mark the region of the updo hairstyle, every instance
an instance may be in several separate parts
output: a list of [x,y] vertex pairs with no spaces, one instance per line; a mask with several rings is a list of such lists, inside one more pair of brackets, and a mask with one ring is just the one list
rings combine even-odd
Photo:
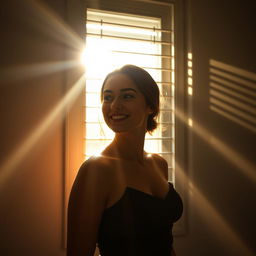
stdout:
[[149,73],[143,69],[134,65],[126,65],[121,68],[112,72],[107,75],[103,83],[101,90],[101,102],[103,99],[103,94],[104,86],[106,82],[109,77],[118,74],[123,74],[128,76],[136,85],[140,92],[144,95],[146,102],[147,105],[151,108],[152,112],[148,117],[146,130],[151,134],[153,130],[157,128],[157,124],[156,120],[159,113],[159,89],[156,83]]

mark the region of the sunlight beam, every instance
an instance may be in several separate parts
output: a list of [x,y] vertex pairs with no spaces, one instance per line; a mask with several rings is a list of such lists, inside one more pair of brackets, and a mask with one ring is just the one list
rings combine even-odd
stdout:
[[210,79],[210,90],[209,88],[210,96],[210,109],[220,115],[248,129],[253,132],[256,132],[256,73],[250,72],[246,70],[232,66],[216,60],[210,59],[209,63]]
[[175,163],[177,170],[177,174],[180,175],[180,179],[185,182],[183,183],[188,185],[188,191],[191,198],[193,202],[193,207],[197,207],[197,212],[201,215],[203,219],[205,219],[211,228],[216,234],[216,236],[221,240],[222,244],[224,240],[233,247],[235,247],[239,255],[253,256],[254,255],[250,248],[246,244],[242,239],[228,223],[220,214],[203,194],[200,190],[191,180],[177,162]]
[[215,136],[208,130],[200,125],[196,122],[190,118],[186,117],[186,115],[177,109],[176,108],[175,113],[176,117],[180,119],[182,122],[187,123],[189,119],[189,124],[190,129],[192,129],[194,133],[204,140],[206,142],[210,144],[217,152],[221,154],[231,163],[240,169],[244,175],[252,181],[252,182],[256,183],[256,166],[244,157],[229,146]]
[[28,6],[29,9],[33,8],[32,15],[28,15],[23,18],[28,21],[31,26],[35,26],[37,30],[39,30],[49,35],[51,39],[56,39],[64,45],[68,45],[72,49],[74,49],[80,52],[84,45],[84,41],[81,36],[74,32],[74,31],[62,18],[43,2],[38,0],[23,0],[24,4]]
[[2,70],[1,71],[1,81],[0,83],[10,83],[27,79],[40,76],[46,75],[62,71],[76,67],[80,65],[79,61],[75,60],[65,60],[67,61],[44,62],[40,63],[22,64],[8,67]]
[[47,132],[49,132],[49,128],[51,128],[58,122],[66,115],[67,108],[69,108],[72,103],[82,91],[84,87],[85,81],[85,77],[84,73],[60,101],[44,119],[40,122],[36,128],[31,131],[31,132],[19,147],[18,145],[17,148],[7,159],[2,165],[0,169],[1,170],[0,175],[0,189],[2,188],[9,178],[13,175],[16,168],[39,141],[43,136]]
[[[212,66],[229,72],[240,76],[253,81],[256,81],[256,74],[252,72],[248,71],[247,70],[235,67],[216,60],[211,59],[210,62],[210,66]],[[252,88],[256,88],[256,85],[254,84],[253,84]]]

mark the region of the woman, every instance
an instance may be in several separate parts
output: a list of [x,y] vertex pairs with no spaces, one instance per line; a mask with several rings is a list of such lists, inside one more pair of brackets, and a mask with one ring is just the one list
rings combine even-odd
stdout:
[[101,92],[102,110],[105,122],[115,133],[114,139],[103,151],[100,156],[92,157],[83,163],[76,178],[70,195],[68,213],[67,256],[93,256],[97,243],[99,248],[101,256],[166,256],[175,255],[172,246],[172,224],[182,215],[182,203],[179,196],[171,184],[167,182],[168,178],[168,169],[167,162],[160,156],[156,154],[147,154],[144,150],[144,141],[146,132],[151,132],[157,127],[156,118],[159,112],[159,90],[157,84],[145,70],[132,65],[127,65],[109,74],[104,81]]

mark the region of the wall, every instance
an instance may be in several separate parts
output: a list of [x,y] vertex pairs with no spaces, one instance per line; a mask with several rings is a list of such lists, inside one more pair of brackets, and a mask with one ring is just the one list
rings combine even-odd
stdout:
[[[76,42],[76,36],[70,34],[62,20],[66,20],[67,8],[65,0],[45,1],[52,11],[28,0],[10,0],[1,3],[1,84],[0,105],[1,109],[0,196],[0,253],[5,256],[26,255],[49,255],[60,256],[66,253],[61,247],[62,241],[63,216],[64,140],[63,117],[64,109],[60,108],[57,116],[52,116],[51,122],[45,122],[65,93],[67,85],[64,72],[57,62],[65,60],[67,53],[64,48],[76,52],[68,42]],[[185,205],[187,225],[186,234],[175,239],[175,246],[178,256],[193,255],[251,255],[244,245],[255,251],[255,204],[255,172],[246,171],[245,161],[255,162],[255,133],[225,118],[209,109],[209,60],[213,59],[255,73],[255,39],[254,35],[255,21],[254,17],[255,7],[252,1],[246,0],[242,2],[213,0],[186,0],[186,27],[187,47],[193,54],[193,82],[194,92],[191,104],[195,129],[189,133],[188,168],[185,172],[189,177],[188,199]],[[241,165],[240,158],[244,156],[245,160]]]
[[36,255],[40,256],[51,255],[58,256],[63,255],[65,250],[61,249],[63,221],[62,209],[63,205],[63,150],[64,146],[63,135],[63,109],[54,117],[53,112],[65,93],[65,84],[63,67],[58,63],[65,60],[64,48],[66,44],[64,31],[61,20],[65,19],[66,13],[66,2],[61,0],[39,4],[35,1],[26,1],[8,0],[1,3],[1,85],[0,101],[1,109],[1,140],[0,207],[0,254],[4,256],[27,255]]
[[[252,251],[256,252],[255,236],[256,195],[255,177],[256,173],[255,162],[255,132],[215,112],[210,109],[210,69],[210,60],[218,61],[217,69],[224,70],[225,74],[233,73],[233,68],[239,68],[234,74],[241,78],[240,69],[254,73],[254,96],[249,97],[254,101],[254,122],[255,118],[256,63],[255,58],[255,16],[256,6],[254,1],[223,1],[215,0],[205,1],[201,0],[193,1],[186,1],[187,23],[186,29],[188,51],[192,51],[193,59],[193,96],[189,104],[192,109],[192,118],[194,122],[194,128],[190,130],[189,139],[190,143],[188,151],[189,157],[188,173],[190,180],[188,188],[188,201],[186,205],[187,215],[187,231],[184,236],[176,238],[175,244],[178,255],[216,255],[220,256],[251,255]],[[223,67],[223,63],[229,65],[227,72]],[[240,81],[244,81],[245,74]]]

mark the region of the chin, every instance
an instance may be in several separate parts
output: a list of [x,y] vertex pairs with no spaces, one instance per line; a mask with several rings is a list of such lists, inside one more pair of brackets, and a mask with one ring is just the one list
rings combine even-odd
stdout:
[[108,127],[115,133],[124,133],[129,131],[126,129],[114,127]]
[[133,128],[135,127],[128,129],[130,128],[118,127],[112,127],[114,126],[110,127],[109,125],[109,127],[113,132],[118,134],[122,133],[126,133],[133,132],[131,133],[135,132],[135,134],[138,130],[137,128]]
[[[144,129],[140,124],[136,125],[132,124],[125,124],[127,125],[122,124],[118,125],[119,124],[114,125],[111,123],[107,123],[108,127],[115,133],[120,133],[135,132],[141,129]],[[145,131],[146,129],[145,127],[145,129]]]

